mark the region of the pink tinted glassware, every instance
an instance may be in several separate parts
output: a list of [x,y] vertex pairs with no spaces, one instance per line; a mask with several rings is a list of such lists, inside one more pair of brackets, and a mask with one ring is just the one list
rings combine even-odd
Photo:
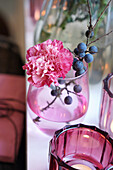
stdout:
[[29,3],[30,11],[30,15],[34,23],[36,23],[36,22],[40,17],[40,12],[43,2],[43,0],[30,0]]
[[70,125],[63,128],[55,132],[54,137],[52,138],[50,142],[49,155],[49,170],[99,170],[108,170],[113,169],[113,140],[109,137],[108,133],[101,130],[94,126],[90,126],[82,124],[77,124],[75,125]]
[[101,101],[100,116],[99,124],[100,128],[108,132],[111,137],[113,138],[113,73],[110,73],[103,81],[103,85],[102,92]]
[[[60,96],[56,99],[54,98],[56,97],[51,95],[51,91],[54,86],[51,88],[47,86],[41,87],[42,88],[37,88],[31,85],[29,86],[27,98],[27,109],[33,121],[41,131],[49,135],[53,135],[55,131],[63,127],[67,124],[80,123],[81,120],[84,116],[87,110],[89,101],[89,89],[88,74],[88,70],[86,70],[84,74],[75,78],[76,77],[70,78],[66,78],[64,79],[65,83],[59,85],[60,89],[66,88],[65,87],[65,85],[68,84],[67,89],[69,90],[63,90]],[[75,94],[73,90],[75,83],[81,85],[82,89],[83,90],[79,93]],[[68,105],[67,106],[64,102],[64,98],[68,95],[72,97],[72,104]],[[72,74],[74,75],[73,71]],[[61,79],[58,80],[62,80],[62,77]],[[49,107],[46,106],[50,105],[49,106]]]

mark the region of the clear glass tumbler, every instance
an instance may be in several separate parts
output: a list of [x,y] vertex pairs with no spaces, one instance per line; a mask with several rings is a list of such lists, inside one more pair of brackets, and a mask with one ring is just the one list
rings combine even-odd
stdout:
[[49,170],[99,170],[108,170],[113,169],[113,141],[109,136],[107,132],[101,130],[94,126],[90,126],[82,124],[77,124],[75,125],[67,126],[57,131],[56,131],[54,136],[51,140],[50,142],[49,155]]
[[101,101],[100,116],[99,124],[100,128],[101,128],[109,133],[109,134],[113,139],[113,73],[110,73],[103,81],[103,85],[102,92]]

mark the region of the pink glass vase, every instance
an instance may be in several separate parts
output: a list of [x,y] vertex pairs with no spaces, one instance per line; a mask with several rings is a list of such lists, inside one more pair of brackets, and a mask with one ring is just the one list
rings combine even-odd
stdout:
[[103,85],[102,92],[101,101],[100,116],[99,124],[100,128],[101,128],[109,133],[109,134],[113,139],[113,73],[110,73],[103,81]]
[[[56,98],[57,97],[51,95],[52,88],[54,88],[54,86],[50,87],[46,86],[40,88],[30,85],[28,90],[27,99],[27,109],[29,113],[31,118],[40,130],[49,135],[53,135],[55,131],[61,128],[67,124],[79,123],[84,116],[86,112],[88,107],[89,97],[89,91],[88,74],[88,70],[86,70],[84,74],[75,78],[76,77],[70,78],[66,78],[64,79],[64,83],[59,85],[59,91],[61,94]],[[75,93],[73,90],[74,84],[78,84],[82,87],[82,91],[79,93]],[[68,105],[69,104],[65,104],[64,100],[66,96],[70,95],[72,99],[72,103]],[[63,78],[58,79],[61,81],[62,79]]]
[[40,12],[43,2],[43,0],[31,0],[29,1],[30,15],[31,17],[33,22],[36,24],[36,22],[40,17]]
[[63,128],[55,132],[55,134],[53,138],[52,138],[50,142],[49,153],[49,170],[100,170],[112,170],[113,168],[113,141],[109,136],[107,132],[101,130],[94,126],[90,126],[82,124],[79,124],[75,125],[70,125]]

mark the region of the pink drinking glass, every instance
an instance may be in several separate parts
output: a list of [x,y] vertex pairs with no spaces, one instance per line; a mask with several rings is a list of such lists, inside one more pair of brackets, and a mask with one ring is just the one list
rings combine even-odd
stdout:
[[113,138],[113,73],[110,73],[103,81],[102,95],[101,100],[100,116],[99,123],[100,128],[108,132],[111,137]]
[[[51,90],[54,89],[54,85],[51,87],[45,86],[40,88],[30,85],[28,90],[27,99],[27,110],[30,116],[33,121],[41,131],[51,136],[52,135],[53,137],[54,132],[68,124],[71,124],[80,123],[83,119],[88,108],[89,98],[89,89],[88,72],[88,68],[83,75],[76,77],[75,78],[75,73],[72,71],[69,76],[73,78],[68,77],[64,79],[64,84],[60,84],[58,88],[59,88],[59,92],[62,91],[60,96],[56,99],[55,96],[51,96]],[[73,88],[75,84],[79,84],[82,88],[82,91],[79,93],[74,93]],[[65,104],[64,100],[67,95],[68,97],[68,95],[72,97],[72,103],[69,105]],[[60,81],[62,81],[62,78],[59,78]],[[65,86],[68,90],[68,92],[65,88]]]
[[82,124],[77,124],[75,125],[70,125],[59,130],[55,132],[54,137],[52,138],[50,142],[49,155],[49,170],[99,170],[108,170],[113,169],[113,141],[109,136],[107,132],[101,130],[94,126],[90,126]]

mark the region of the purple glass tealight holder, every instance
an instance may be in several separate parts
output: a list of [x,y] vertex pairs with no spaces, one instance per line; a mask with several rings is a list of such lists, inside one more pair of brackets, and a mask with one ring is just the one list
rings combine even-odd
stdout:
[[102,130],[104,130],[108,132],[111,138],[112,137],[113,139],[113,73],[110,73],[103,81],[103,86],[102,90],[101,103],[100,113],[99,126]]
[[74,125],[70,125],[63,128],[55,132],[54,136],[51,140],[50,142],[49,153],[49,170],[109,170],[113,169],[113,139],[109,137],[108,133],[104,131],[103,131],[98,128],[94,126],[90,126],[82,124],[78,124]]

